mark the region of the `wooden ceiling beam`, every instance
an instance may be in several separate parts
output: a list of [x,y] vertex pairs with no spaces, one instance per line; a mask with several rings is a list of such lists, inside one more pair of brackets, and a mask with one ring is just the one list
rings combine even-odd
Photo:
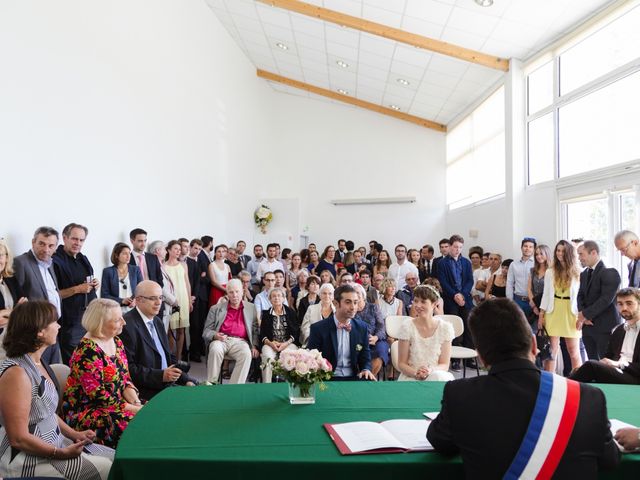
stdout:
[[385,107],[326,89],[263,70],[257,69],[257,76],[267,80],[276,82],[332,99],[399,119],[441,132],[446,132],[446,125],[445,125]]
[[509,60],[485,54],[481,52],[469,49],[395,28],[314,5],[297,0],[256,0],[265,4],[284,9],[321,20],[361,31],[448,56],[505,72],[509,70]]

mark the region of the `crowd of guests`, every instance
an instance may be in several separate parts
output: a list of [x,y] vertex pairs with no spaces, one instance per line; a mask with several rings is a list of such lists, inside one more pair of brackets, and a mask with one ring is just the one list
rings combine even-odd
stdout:
[[[438,242],[439,257],[430,244],[417,249],[396,244],[392,256],[379,242],[371,240],[368,250],[343,239],[319,252],[313,243],[296,253],[275,243],[253,246],[253,256],[246,254],[246,242],[214,245],[212,236],[147,243],[147,232],[139,228],[130,231],[130,244],[116,243],[99,281],[82,249],[89,230],[83,225],[72,223],[63,228],[61,245],[56,229],[41,226],[34,234],[31,249],[14,259],[7,244],[0,240],[0,326],[2,338],[0,376],[0,474],[18,476],[49,475],[71,478],[105,478],[116,446],[129,421],[155,394],[170,385],[194,386],[199,382],[188,375],[190,363],[206,361],[206,384],[220,383],[226,375],[231,383],[243,383],[252,377],[266,383],[273,381],[271,363],[284,349],[318,348],[333,366],[335,380],[378,379],[449,381],[461,364],[451,360],[452,345],[476,347],[467,322],[473,308],[502,297],[510,299],[527,322],[530,334],[549,339],[550,353],[535,360],[548,371],[555,371],[559,352],[563,352],[566,375],[583,382],[640,384],[640,347],[636,348],[640,305],[639,238],[631,231],[620,232],[613,241],[620,252],[632,260],[629,267],[629,288],[622,289],[619,272],[603,264],[596,241],[559,241],[552,249],[527,236],[521,242],[520,258],[513,260],[473,245],[463,257],[464,239],[457,234]],[[49,364],[63,363],[71,368],[65,385],[57,385]],[[396,339],[388,336],[385,321],[389,317],[403,316]],[[443,314],[460,316],[465,332],[457,338]],[[397,349],[397,365],[390,365],[390,350]],[[63,392],[59,408],[58,391]]]

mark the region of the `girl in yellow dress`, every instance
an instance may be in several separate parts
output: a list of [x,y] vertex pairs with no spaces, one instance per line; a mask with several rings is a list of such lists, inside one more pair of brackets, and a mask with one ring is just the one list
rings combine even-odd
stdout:
[[544,279],[544,290],[541,304],[538,324],[539,328],[545,327],[551,340],[552,358],[544,363],[545,370],[555,371],[560,336],[564,338],[571,361],[572,370],[578,369],[582,363],[579,347],[581,331],[577,329],[577,296],[579,288],[579,270],[577,266],[577,257],[573,245],[565,240],[560,240],[555,247],[552,268],[547,269]]

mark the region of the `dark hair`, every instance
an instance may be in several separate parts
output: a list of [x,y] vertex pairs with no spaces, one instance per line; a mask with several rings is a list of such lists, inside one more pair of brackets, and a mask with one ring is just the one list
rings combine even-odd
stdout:
[[189,240],[187,238],[181,237],[177,239],[179,240],[178,241],[181,245],[184,242],[189,242]]
[[274,248],[277,249],[278,245],[275,243],[268,243],[266,249],[269,250],[270,248]]
[[277,269],[273,271],[274,275],[278,274],[278,273],[284,276],[284,271],[280,269]]
[[352,286],[348,284],[340,286],[334,290],[334,300],[339,304],[344,294],[354,292],[352,293],[357,293],[356,289]]
[[399,244],[395,246],[394,251],[394,252],[399,248],[404,248],[406,253],[407,247],[403,244]]
[[281,253],[281,257],[282,259],[286,259],[287,255],[293,251],[289,248],[284,248]]
[[456,242],[460,242],[460,243],[464,244],[464,240],[463,237],[457,234],[455,234],[451,236],[449,240],[449,244],[451,245]]
[[3,344],[6,351],[7,357],[12,358],[36,351],[44,344],[38,338],[38,333],[52,323],[57,321],[58,315],[56,308],[50,302],[43,300],[34,300],[17,305],[11,312]]
[[228,250],[228,248],[226,244],[220,244],[214,247],[214,253],[216,253],[220,248],[224,248]]
[[534,247],[534,250],[537,246],[537,242],[535,238],[533,237],[524,237],[521,242],[521,247],[524,246],[525,243],[533,243]]
[[530,327],[520,307],[512,300],[505,298],[498,298],[484,301],[474,308],[469,315],[468,324],[476,349],[484,361],[490,366],[503,361],[516,358],[527,358],[532,346],[532,335]]
[[300,254],[302,262],[308,264],[309,262],[309,253],[310,255],[309,249],[305,248],[300,250]]
[[62,233],[62,235],[68,237],[70,234],[72,229],[76,228],[81,229],[85,232],[85,235],[88,235],[88,229],[86,226],[72,222],[64,227]]
[[258,247],[261,247],[259,248],[263,249],[263,246],[260,244],[255,244],[253,247],[254,252],[256,251],[254,250]]
[[345,242],[346,245],[346,240],[342,238],[338,240],[338,244],[341,242]]
[[380,243],[376,242],[374,249],[379,253],[384,249],[383,245]]
[[321,260],[324,260],[326,257],[330,249],[334,249],[335,252],[335,247],[334,247],[331,245],[327,245],[324,250],[320,257]]
[[469,256],[470,258],[472,254],[477,254],[481,257],[482,257],[484,252],[482,247],[480,246],[471,246],[468,251]]
[[513,261],[513,259],[507,259],[503,261],[502,260],[501,266],[504,267],[509,267],[510,265]]
[[373,276],[372,271],[370,269],[366,269],[360,272],[360,276],[365,275],[369,275],[371,277]]
[[482,255],[482,257],[484,257],[488,258],[491,254],[491,252],[484,252]]
[[130,246],[123,242],[119,242],[114,245],[110,258],[111,263],[115,266],[119,265],[118,264],[118,257],[122,251],[126,248],[130,250]]
[[45,237],[54,236],[59,239],[59,235],[58,231],[51,227],[45,226],[40,226],[42,227],[38,227],[34,233],[33,237],[34,241],[35,239],[38,235],[42,235]]
[[213,237],[208,235],[204,235],[199,239],[203,242],[202,243],[203,248],[207,248],[213,244]]
[[203,242],[199,239],[195,238],[192,241],[191,239],[190,246],[193,247],[195,245],[203,246]]
[[166,248],[167,252],[165,256],[165,261],[169,259],[169,250],[175,245],[177,245],[181,246],[179,240],[171,240],[167,243]]
[[587,240],[583,242],[582,247],[589,253],[593,252],[591,251],[596,251],[596,252],[599,256],[600,252],[599,246],[595,241],[589,240]]
[[355,246],[353,241],[349,240],[345,242],[345,246],[348,251],[353,251]]
[[428,300],[432,302],[432,303],[436,303],[440,297],[440,294],[436,287],[432,285],[419,285],[414,288],[413,292],[414,294],[414,298],[419,298],[423,300]]
[[430,285],[436,288],[441,295],[442,295],[443,291],[442,287],[438,279],[433,277],[427,277],[422,283],[422,285]]
[[435,251],[433,246],[428,244],[426,244],[420,249],[424,249],[426,248],[428,252],[433,254]]
[[310,275],[307,280],[307,286],[308,286],[310,282],[314,282],[318,284],[320,287],[321,283],[322,285],[320,277],[316,275]]
[[623,288],[619,290],[616,294],[616,298],[623,297],[633,296],[639,304],[640,302],[640,289],[629,287],[625,288]]
[[444,244],[450,245],[450,240],[448,238],[444,238],[439,241],[439,246],[442,246]]
[[137,235],[142,235],[140,234],[147,235],[147,232],[144,230],[140,228],[134,228],[134,229],[130,231],[129,236],[130,240],[134,240]]

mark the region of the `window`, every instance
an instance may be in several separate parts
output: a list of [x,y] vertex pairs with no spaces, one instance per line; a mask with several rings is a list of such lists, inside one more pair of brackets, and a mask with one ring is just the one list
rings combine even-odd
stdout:
[[505,190],[505,154],[504,121],[505,116],[504,101],[504,88],[500,87],[459,124],[447,133],[446,142],[447,168],[447,203],[450,208],[457,208],[503,194]]
[[620,272],[623,286],[628,284],[628,274],[627,267],[629,260],[618,252],[613,245],[613,237],[618,231],[626,229],[638,232],[638,195],[637,190],[621,190],[623,191],[608,192],[593,196],[569,199],[561,202],[561,207],[563,222],[563,238],[570,239],[580,238],[596,241],[600,247],[602,259],[606,265],[615,267]]
[[614,19],[598,24],[589,35],[568,48],[559,49],[550,61],[547,56],[527,76],[527,122],[528,184],[532,185],[633,161],[640,158],[640,144],[637,140],[637,133],[640,129],[640,118],[637,113],[640,102],[640,28],[640,4],[621,13]]

